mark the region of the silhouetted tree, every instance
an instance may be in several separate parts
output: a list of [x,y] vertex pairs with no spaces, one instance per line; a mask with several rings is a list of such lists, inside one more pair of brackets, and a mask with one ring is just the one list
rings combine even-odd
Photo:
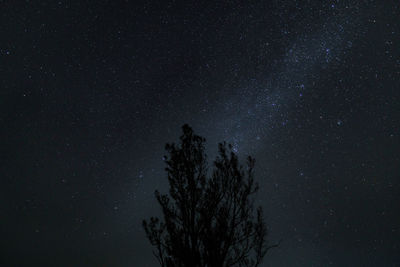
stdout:
[[219,155],[214,162],[214,167],[209,177],[204,145],[205,139],[194,134],[192,130],[188,125],[183,125],[183,134],[180,138],[180,145],[173,144],[167,144],[166,149],[169,154],[165,159],[169,185],[169,195],[163,195],[155,191],[156,198],[161,206],[163,215],[163,222],[158,218],[152,217],[149,222],[144,219],[143,224],[147,237],[155,248],[153,252],[162,267],[197,267],[258,266],[268,250],[278,245],[268,246],[266,240],[267,230],[263,219],[261,206],[254,212],[252,196],[258,189],[258,185],[254,182],[253,171],[255,160],[248,156],[246,168],[239,164],[237,155],[232,151],[232,146],[225,143],[219,143]]

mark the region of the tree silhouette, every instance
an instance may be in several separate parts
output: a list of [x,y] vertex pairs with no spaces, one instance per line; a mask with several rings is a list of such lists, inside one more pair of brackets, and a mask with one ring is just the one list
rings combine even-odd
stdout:
[[263,219],[261,206],[254,212],[252,195],[257,192],[258,186],[254,181],[254,176],[253,172],[255,160],[249,156],[245,167],[239,164],[237,155],[232,151],[232,146],[225,143],[219,143],[219,154],[214,162],[214,167],[209,176],[206,155],[204,149],[205,138],[195,135],[189,125],[183,125],[183,134],[180,138],[180,144],[167,144],[166,149],[169,155],[164,158],[167,165],[166,170],[170,187],[168,196],[155,191],[156,198],[161,206],[164,220],[151,216],[150,221],[143,220],[143,226],[147,237],[154,247],[153,253],[162,267],[206,267],[245,266],[258,266],[269,249],[278,245],[268,245],[266,240],[267,230]]

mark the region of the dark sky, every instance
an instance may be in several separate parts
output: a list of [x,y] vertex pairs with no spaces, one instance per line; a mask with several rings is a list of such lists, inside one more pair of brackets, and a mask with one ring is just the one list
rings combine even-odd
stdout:
[[0,170],[1,179],[0,194],[0,266],[158,266],[141,227],[141,220],[160,213],[153,194],[155,189],[167,190],[163,159],[165,142],[177,141],[184,123],[189,123],[197,133],[207,138],[207,150],[210,160],[215,156],[218,142],[225,140],[233,144],[240,157],[250,154],[256,158],[256,177],[261,187],[257,200],[264,208],[272,242],[282,241],[280,247],[269,252],[263,266],[400,266],[400,5],[398,1],[277,1],[29,1],[1,1],[0,6]]

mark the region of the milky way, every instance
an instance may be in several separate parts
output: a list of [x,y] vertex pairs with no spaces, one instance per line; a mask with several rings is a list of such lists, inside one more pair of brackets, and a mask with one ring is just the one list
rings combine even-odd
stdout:
[[[287,110],[295,108],[294,104],[300,102],[308,88],[318,77],[320,70],[331,64],[341,64],[341,60],[346,60],[346,54],[351,48],[355,38],[363,33],[354,34],[354,28],[362,29],[359,24],[360,18],[345,13],[326,18],[323,23],[313,26],[309,25],[301,32],[297,32],[295,42],[286,48],[283,56],[273,64],[273,72],[254,73],[254,77],[250,81],[242,82],[234,88],[226,88],[233,96],[227,95],[226,99],[218,103],[222,108],[216,111],[208,118],[211,122],[206,124],[209,129],[221,129],[224,133],[217,134],[219,138],[226,140],[234,145],[234,150],[238,152],[243,150],[247,152],[255,153],[257,145],[262,139],[268,138],[268,133],[278,124],[284,125],[288,123]],[[257,51],[260,56],[264,53],[262,48]],[[268,42],[264,45],[269,46]]]

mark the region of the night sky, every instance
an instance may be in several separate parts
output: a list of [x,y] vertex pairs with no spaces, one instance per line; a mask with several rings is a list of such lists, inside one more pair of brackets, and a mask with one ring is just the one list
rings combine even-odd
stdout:
[[256,158],[256,178],[260,185],[257,203],[263,206],[271,243],[282,241],[279,247],[268,252],[263,266],[400,266],[400,5],[398,1],[315,1],[44,1],[1,1],[0,6],[0,235],[0,266],[158,266],[141,226],[142,219],[161,214],[153,193],[156,188],[166,193],[167,183],[163,160],[165,143],[178,141],[183,123],[188,123],[196,133],[207,138],[207,152],[210,161],[215,158],[218,142],[229,141],[242,160],[247,154]]

